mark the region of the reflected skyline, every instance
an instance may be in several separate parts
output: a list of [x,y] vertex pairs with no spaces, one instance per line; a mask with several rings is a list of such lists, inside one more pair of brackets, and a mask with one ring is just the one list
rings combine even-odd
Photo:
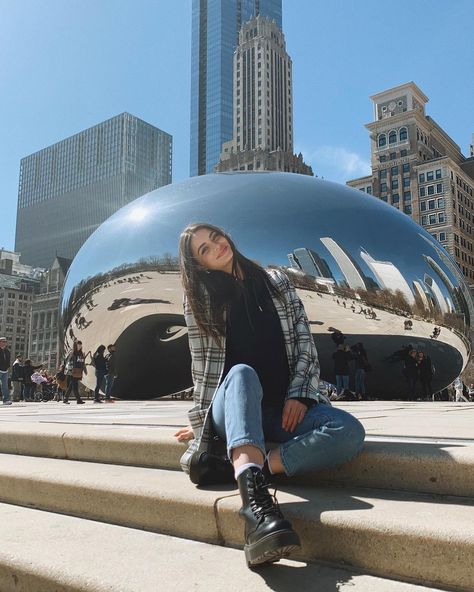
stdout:
[[[117,357],[128,367],[121,371],[123,387],[129,398],[160,396],[190,386],[189,354],[182,310],[182,291],[178,268],[178,235],[190,222],[203,221],[222,227],[230,234],[241,252],[264,266],[280,267],[290,276],[304,304],[321,361],[321,379],[333,381],[332,355],[334,344],[330,336],[335,329],[345,334],[350,346],[360,341],[369,349],[373,369],[367,383],[369,392],[386,398],[403,397],[405,386],[399,369],[383,360],[410,343],[429,355],[437,367],[434,383],[441,388],[462,372],[470,353],[470,323],[473,307],[469,289],[449,258],[430,236],[404,214],[349,187],[297,174],[267,173],[225,173],[186,180],[143,196],[111,217],[90,237],[72,264],[65,283],[62,300],[62,316],[67,348],[80,336],[87,351],[102,343],[120,342]],[[159,359],[160,380],[142,364],[144,358],[152,369]],[[437,340],[430,339],[436,327],[443,327]]]

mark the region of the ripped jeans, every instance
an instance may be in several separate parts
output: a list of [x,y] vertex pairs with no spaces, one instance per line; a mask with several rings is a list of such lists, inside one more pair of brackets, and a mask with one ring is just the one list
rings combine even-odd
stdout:
[[308,409],[303,419],[291,433],[282,429],[282,413],[280,409],[266,408],[262,411],[262,388],[257,374],[252,367],[242,364],[233,366],[219,387],[212,404],[212,418],[215,432],[226,441],[229,458],[233,449],[245,445],[253,445],[261,450],[264,455],[266,451],[265,441],[278,443],[283,466],[288,476],[315,471],[340,465],[357,455],[363,447],[365,431],[362,425],[355,417],[343,410],[324,404],[318,404]]

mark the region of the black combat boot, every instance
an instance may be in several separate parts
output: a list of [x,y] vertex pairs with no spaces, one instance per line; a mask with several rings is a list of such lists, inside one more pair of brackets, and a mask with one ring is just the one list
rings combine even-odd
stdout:
[[245,539],[246,543],[244,547],[245,556],[249,567],[265,563],[272,563],[289,554],[300,547],[300,539],[288,521],[284,519],[275,498],[270,495],[268,491],[269,486],[262,471],[256,467],[250,467],[240,474],[237,480],[240,494],[242,499],[242,507],[239,514],[245,521]]

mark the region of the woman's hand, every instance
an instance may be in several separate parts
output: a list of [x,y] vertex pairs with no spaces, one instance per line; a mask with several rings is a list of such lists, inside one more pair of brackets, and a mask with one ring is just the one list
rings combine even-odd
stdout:
[[305,415],[307,410],[307,406],[299,401],[295,399],[288,399],[285,403],[283,410],[282,419],[282,427],[285,431],[289,432],[293,432],[297,426],[303,419]]
[[178,430],[174,435],[175,438],[180,442],[185,442],[194,438],[194,434],[192,428],[188,426]]

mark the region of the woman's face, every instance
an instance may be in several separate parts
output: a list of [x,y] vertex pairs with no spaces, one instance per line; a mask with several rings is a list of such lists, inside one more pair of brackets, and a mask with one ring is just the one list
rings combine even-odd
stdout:
[[77,342],[77,348],[79,351],[82,350],[82,344],[81,342]]
[[232,273],[233,252],[229,243],[225,237],[213,230],[206,228],[199,228],[193,235],[191,239],[191,254],[197,261],[200,266],[207,270],[217,270]]

